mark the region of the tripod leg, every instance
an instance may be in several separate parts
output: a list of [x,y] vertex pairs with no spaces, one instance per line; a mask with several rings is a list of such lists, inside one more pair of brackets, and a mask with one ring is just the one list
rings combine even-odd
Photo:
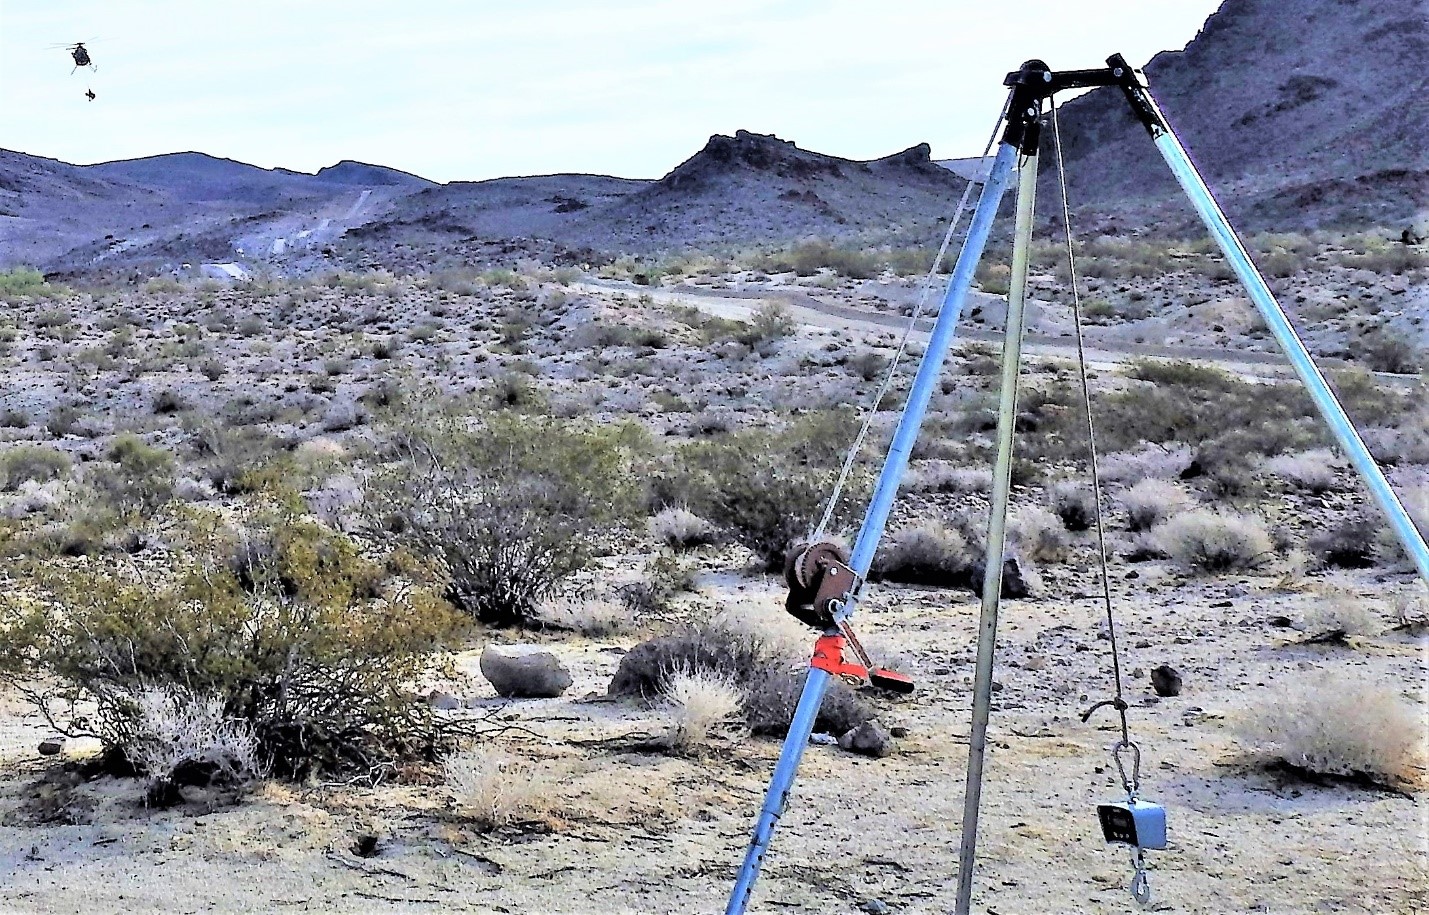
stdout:
[[[860,577],[866,575],[890,511],[944,359],[953,338],[962,308],[1017,156],[1016,146],[1001,143],[969,226],[968,235],[955,266],[943,304],[920,365],[853,551],[851,565]],[[727,908],[726,915],[743,915],[776,826],[783,811],[818,712],[830,674],[811,668]]]
[[1026,282],[1037,176],[1037,155],[1027,155],[1020,170],[1012,268],[1003,352],[997,459],[995,465],[977,649],[972,722],[969,741],[969,755],[965,793],[956,907],[956,915],[967,915],[970,906],[982,778],[993,675],[995,639],[1001,589],[1019,375],[1021,348],[1025,325]]
[[1362,478],[1425,582],[1429,584],[1429,547],[1406,511],[1270,290],[1235,232],[1173,132],[1166,126],[1160,133],[1153,131],[1154,141],[1184,191],[1205,223],[1296,372],[1337,441]]

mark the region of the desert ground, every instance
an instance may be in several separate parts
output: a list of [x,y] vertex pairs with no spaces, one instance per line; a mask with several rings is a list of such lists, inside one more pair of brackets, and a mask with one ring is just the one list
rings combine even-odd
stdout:
[[[607,695],[621,663],[640,643],[716,622],[805,657],[815,635],[783,614],[784,584],[727,505],[681,475],[744,441],[751,480],[766,466],[790,500],[822,492],[825,453],[846,443],[920,293],[917,275],[691,260],[653,276],[647,261],[585,271],[518,262],[509,269],[409,277],[373,272],[237,283],[160,280],[138,288],[12,289],[5,302],[3,454],[8,633],[27,612],[61,623],[105,599],[111,578],[162,590],[201,545],[199,525],[246,532],[273,512],[389,571],[370,598],[383,608],[425,591],[450,597],[451,560],[394,558],[410,532],[374,515],[382,479],[422,453],[420,424],[441,413],[481,428],[592,429],[628,460],[636,508],[576,530],[591,553],[515,626],[472,620],[431,649],[447,660],[391,687],[441,725],[471,723],[460,751],[490,756],[500,816],[478,816],[438,754],[183,790],[177,803],[153,804],[152,777],[121,777],[94,764],[106,741],[77,734],[42,756],[58,725],[110,735],[78,677],[107,675],[11,651],[0,662],[0,910],[20,912],[720,912],[781,744],[726,713],[696,740],[672,740],[693,712],[668,698]],[[1088,289],[1093,400],[1102,452],[1113,594],[1132,731],[1144,751],[1142,795],[1167,806],[1171,847],[1148,854],[1155,912],[1417,912],[1429,910],[1429,817],[1424,808],[1429,600],[1351,472],[1320,435],[1245,302],[1203,249],[1108,247]],[[986,518],[1001,276],[991,270],[969,306],[968,335],[951,356],[856,624],[879,660],[916,678],[913,696],[858,695],[895,738],[881,759],[813,743],[754,896],[753,911],[948,912],[955,886],[978,602],[963,581]],[[979,912],[1130,912],[1128,853],[1101,841],[1094,805],[1120,798],[1108,750],[1119,734],[1107,709],[1084,724],[1080,713],[1112,692],[1094,535],[1085,525],[1087,478],[1065,285],[1047,256],[1032,285],[1039,304],[1025,360],[1013,537],[1032,592],[1003,602],[974,899]],[[1414,340],[1425,312],[1425,264],[1365,235],[1259,240],[1278,265],[1275,282],[1421,527],[1429,526],[1429,413]],[[501,698],[479,670],[489,645],[530,645],[554,654],[573,681],[558,698]],[[909,373],[881,407],[859,468],[875,473]],[[1208,559],[1185,517],[1227,526],[1236,542]],[[675,507],[704,518],[710,535],[687,538],[659,520]],[[1181,676],[1179,695],[1157,696],[1150,672],[1167,665]],[[913,530],[928,534],[940,555],[915,557]],[[782,503],[806,522],[820,505]],[[834,416],[804,441],[793,431]],[[1168,275],[1127,267],[1155,261]]]

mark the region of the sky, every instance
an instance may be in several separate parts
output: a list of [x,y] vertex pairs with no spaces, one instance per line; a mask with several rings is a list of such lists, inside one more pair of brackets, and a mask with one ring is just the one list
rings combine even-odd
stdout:
[[[442,181],[570,172],[657,178],[700,149],[711,134],[746,130],[777,135],[807,149],[853,159],[875,158],[927,141],[938,159],[979,154],[1006,97],[1001,78],[1030,57],[1042,58],[1055,69],[1097,67],[1115,51],[1139,67],[1161,50],[1180,50],[1221,0],[812,0],[601,0],[132,0],[0,0],[0,147],[81,164],[192,150],[259,165],[311,172],[346,158],[386,165]],[[63,44],[86,39],[98,71],[75,71]]]

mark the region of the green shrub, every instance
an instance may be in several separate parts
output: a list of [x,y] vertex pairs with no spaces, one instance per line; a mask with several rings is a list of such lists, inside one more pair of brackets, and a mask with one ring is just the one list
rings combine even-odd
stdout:
[[[785,551],[792,541],[806,534],[822,511],[840,467],[848,441],[845,419],[833,413],[800,418],[785,429],[758,429],[729,433],[683,446],[654,485],[654,497],[659,505],[681,505],[732,533],[735,539],[755,552],[769,570],[781,569]],[[870,478],[867,468],[859,466],[844,495],[835,524],[847,522],[850,507],[861,502]]]
[[68,290],[63,287],[49,284],[42,273],[34,268],[21,266],[0,272],[0,299],[9,302],[25,297],[30,298],[46,298],[67,294]]
[[44,483],[65,476],[71,465],[71,460],[65,453],[57,449],[41,445],[17,445],[0,452],[0,489],[10,492],[26,482]]
[[[106,746],[127,755],[146,737],[138,698],[155,687],[218,698],[226,718],[250,724],[262,761],[279,777],[298,779],[347,771],[374,778],[391,762],[410,757],[433,758],[444,746],[445,734],[413,687],[441,671],[440,647],[454,635],[458,622],[451,609],[421,588],[399,589],[382,598],[373,597],[381,570],[362,558],[354,544],[310,521],[279,519],[247,532],[199,536],[163,578],[148,578],[121,568],[52,569],[36,582],[46,597],[42,603],[12,601],[5,607],[7,640],[0,647],[0,676],[23,685],[44,709],[55,698],[95,702],[94,713],[59,725],[66,734],[97,736]],[[57,697],[34,686],[35,677],[60,684]]]
[[175,478],[175,463],[173,455],[161,448],[150,446],[135,434],[126,432],[117,436],[107,451],[108,464],[92,465],[84,477],[104,498],[105,502],[121,515],[136,514],[144,518],[152,515],[172,498]]
[[373,482],[368,503],[369,518],[419,554],[440,558],[446,568],[448,600],[476,619],[492,625],[527,625],[537,623],[536,606],[571,574],[587,567],[606,527],[632,517],[638,500],[632,458],[639,446],[625,427],[595,430],[557,420],[493,412],[468,419],[427,412],[398,430],[404,441],[403,460],[387,467]]

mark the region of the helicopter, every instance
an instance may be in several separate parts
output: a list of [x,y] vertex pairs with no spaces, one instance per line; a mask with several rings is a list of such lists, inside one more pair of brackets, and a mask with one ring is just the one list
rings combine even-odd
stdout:
[[72,45],[66,46],[66,50],[70,52],[75,65],[74,69],[76,70],[81,67],[89,67],[92,71],[97,71],[97,66],[93,63],[90,55],[83,42],[77,42]]

